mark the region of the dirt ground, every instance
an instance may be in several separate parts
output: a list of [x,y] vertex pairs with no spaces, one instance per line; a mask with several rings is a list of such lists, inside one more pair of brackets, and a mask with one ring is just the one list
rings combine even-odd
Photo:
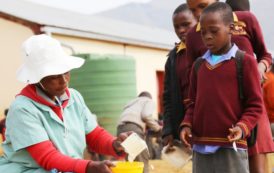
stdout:
[[[171,165],[167,162],[163,160],[150,160],[150,173],[191,173],[192,171],[192,163],[191,161],[183,167],[179,169],[176,168]],[[268,159],[269,167],[267,173],[274,173],[274,154],[270,154],[268,155]]]
[[174,167],[167,162],[163,160],[150,160],[150,173],[191,173],[192,169],[191,170],[192,164],[191,162],[190,162],[183,167],[179,169]]

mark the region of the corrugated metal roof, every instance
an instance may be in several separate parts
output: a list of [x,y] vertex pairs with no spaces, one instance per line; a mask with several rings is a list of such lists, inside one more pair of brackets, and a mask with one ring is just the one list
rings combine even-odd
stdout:
[[70,34],[78,36],[87,37],[97,36],[97,39],[126,43],[127,44],[133,44],[166,49],[172,48],[177,38],[173,32],[161,29],[123,22],[101,17],[86,15],[63,10],[58,9],[33,3],[28,1],[18,0],[0,0],[0,11],[7,14],[29,21],[43,25],[48,26],[45,28],[53,32],[57,32],[65,34]]

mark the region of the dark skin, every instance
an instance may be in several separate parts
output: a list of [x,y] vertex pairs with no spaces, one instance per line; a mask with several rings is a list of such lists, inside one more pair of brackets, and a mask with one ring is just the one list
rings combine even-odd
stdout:
[[211,12],[201,16],[200,20],[201,28],[201,34],[203,42],[210,51],[212,54],[219,55],[225,54],[229,51],[232,46],[231,41],[231,31],[233,28],[233,23],[224,23],[221,17],[221,14],[214,12],[216,13]]
[[189,29],[195,26],[197,22],[193,15],[192,15],[190,11],[183,11],[173,15],[173,22],[174,30],[178,38],[184,43],[185,43],[186,36]]
[[201,13],[202,13],[203,9],[210,5],[211,4],[215,2],[217,2],[217,0],[187,0],[187,2],[189,9],[190,9],[197,20],[198,21],[199,21]]
[[57,75],[53,75],[45,77],[41,80],[39,84],[37,84],[46,94],[46,95],[54,101],[55,100],[55,96],[59,97],[63,94],[64,94],[70,80],[70,73],[68,72],[63,74]]
[[[46,95],[54,101],[55,101],[57,95],[57,97],[58,97],[64,94],[69,83],[70,79],[70,74],[71,73],[67,72],[66,73],[58,75],[53,75],[45,77],[38,83],[36,84],[39,88],[43,90]],[[90,161],[87,166],[86,171],[86,173],[95,173],[93,172],[100,173],[112,173],[110,167],[114,167],[115,166],[111,161],[107,160],[103,161]],[[122,148],[121,143],[133,132],[124,132],[126,133],[121,133],[114,141],[112,145],[116,153],[123,153],[124,151],[123,146]]]
[[[200,19],[201,29],[201,33],[202,39],[207,48],[209,49],[212,54],[219,55],[225,54],[230,50],[232,46],[231,41],[231,35],[233,27],[234,26],[232,22],[230,23],[225,23],[222,19],[220,14],[215,12],[216,13],[212,12],[213,13],[205,13],[207,14],[201,16]],[[240,127],[236,126],[233,126],[227,130],[230,132],[227,138],[230,142],[233,142],[241,139],[242,135],[242,131]],[[184,127],[181,132],[181,138],[184,144],[189,148],[191,147],[189,140],[192,136],[191,129],[188,127]]]
[[[86,173],[112,173],[110,166],[111,167],[115,167],[115,166],[112,162],[108,160],[103,160],[105,161],[93,161],[89,162],[87,166]],[[128,132],[124,133],[121,133],[115,141],[114,140],[113,146],[115,150],[117,153],[121,152],[125,151],[124,150],[121,145],[122,141],[123,141],[133,132]]]
[[[177,36],[181,41],[181,42],[185,43],[186,37],[188,30],[195,26],[197,22],[196,20],[190,11],[182,11],[173,15],[173,22],[174,30]],[[165,151],[173,151],[172,147],[173,145],[173,141],[174,139],[172,134],[168,135],[163,138],[163,144],[164,146],[168,145],[170,147]]]
[[[266,163],[266,154],[255,154],[251,156],[249,156],[249,163],[250,173],[265,173],[265,164],[263,163]],[[200,18],[200,16],[204,8],[205,8],[209,5],[215,2],[217,2],[217,0],[187,0],[187,3],[189,7],[193,14],[196,18],[198,21]],[[265,74],[266,69],[265,65],[261,62],[259,63],[258,64],[258,70],[262,80],[262,82],[266,79]]]
[[249,0],[240,0],[242,1],[236,0],[226,0],[226,3],[230,5],[233,11],[250,11],[250,5]]
[[[200,20],[200,16],[204,8],[205,8],[211,4],[215,2],[218,2],[218,0],[187,0],[187,3],[189,8],[198,21]],[[261,62],[259,62],[258,65],[259,74],[260,74],[262,82],[267,79],[265,75],[265,73],[267,69],[267,67]]]

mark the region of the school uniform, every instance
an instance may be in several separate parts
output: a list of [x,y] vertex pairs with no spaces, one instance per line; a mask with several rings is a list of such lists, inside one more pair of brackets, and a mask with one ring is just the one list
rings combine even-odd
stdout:
[[[227,54],[221,56],[219,61],[212,63],[210,59],[214,59],[208,50],[203,56],[204,60],[196,72],[193,66],[191,74],[190,81],[189,99],[192,103],[186,113],[182,126],[188,126],[192,129],[193,155],[193,167],[194,173],[211,172],[221,172],[232,173],[237,172],[248,173],[247,145],[246,138],[250,133],[251,129],[254,128],[263,110],[263,103],[262,94],[259,82],[259,75],[257,70],[257,64],[254,58],[246,53],[243,59],[243,80],[244,94],[246,99],[243,106],[239,97],[237,71],[234,58],[238,49],[235,44]],[[227,137],[229,133],[229,128],[236,125],[243,130],[243,138],[235,142],[238,149],[237,153],[233,150],[232,143],[228,141]],[[231,164],[234,167],[230,168]]]
[[[238,11],[233,13],[234,22],[236,30],[233,32],[232,39],[232,43],[235,43],[240,49],[253,56],[255,52],[258,63],[262,60],[266,61],[268,64],[272,64],[272,58],[270,53],[268,52],[264,41],[262,32],[259,23],[256,18],[252,13],[245,11]],[[206,52],[207,48],[205,47],[201,38],[200,29],[200,25],[199,23],[189,31],[187,37],[186,41],[187,51],[187,55],[190,59],[195,60]]]
[[186,56],[186,45],[182,42],[175,46],[175,48],[170,51],[168,55],[168,58],[165,65],[165,70],[164,91],[163,96],[164,108],[164,112],[163,116],[164,124],[162,132],[163,137],[171,134],[174,138],[179,140],[179,131],[178,131],[180,123],[184,119],[185,109],[184,102],[186,102],[188,97],[189,77],[192,63]]
[[[271,55],[267,51],[259,24],[255,17],[252,13],[244,11],[240,11],[242,12],[237,12],[233,13],[234,18],[234,22],[236,26],[236,30],[232,36],[232,42],[236,44],[240,49],[253,56],[254,52],[257,58],[257,62],[262,61],[267,64],[271,64]],[[256,144],[248,149],[249,155],[261,153],[268,153],[274,151],[274,145],[272,141],[272,137],[271,132],[269,126],[269,122],[267,117],[265,107],[258,121],[258,127]],[[203,44],[200,32],[200,25],[198,24],[193,28],[189,32],[186,40],[187,52],[187,56],[194,62],[197,58],[202,56],[207,50],[204,44]]]

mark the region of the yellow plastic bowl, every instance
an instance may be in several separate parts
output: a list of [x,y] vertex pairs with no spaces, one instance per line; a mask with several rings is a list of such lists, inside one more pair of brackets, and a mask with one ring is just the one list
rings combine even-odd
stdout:
[[143,173],[144,166],[143,162],[127,162],[117,161],[119,162],[115,162],[116,167],[111,167],[112,173]]

